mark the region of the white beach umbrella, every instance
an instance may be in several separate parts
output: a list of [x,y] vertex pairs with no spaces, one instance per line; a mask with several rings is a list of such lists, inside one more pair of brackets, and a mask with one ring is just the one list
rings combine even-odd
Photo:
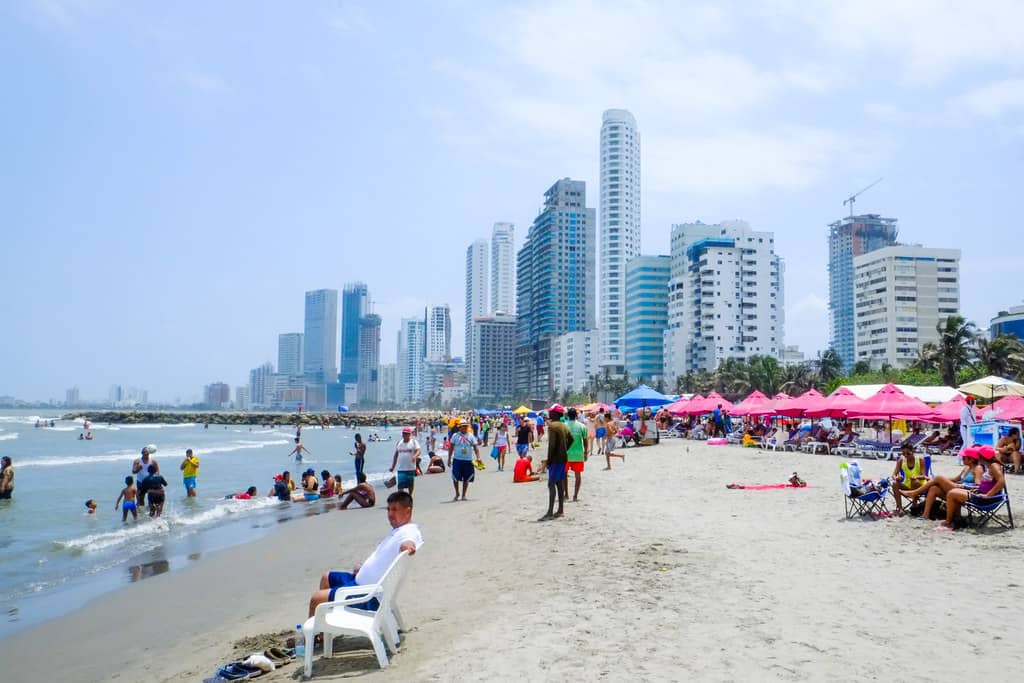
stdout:
[[961,385],[957,388],[962,392],[976,396],[980,398],[992,400],[1008,396],[1024,396],[1024,384],[1019,383],[1008,379],[996,376],[987,376]]

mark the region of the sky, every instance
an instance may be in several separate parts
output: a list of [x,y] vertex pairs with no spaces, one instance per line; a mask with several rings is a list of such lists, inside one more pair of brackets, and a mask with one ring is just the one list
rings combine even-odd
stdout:
[[111,383],[145,387],[152,401],[195,400],[208,382],[245,383],[249,369],[276,357],[277,333],[302,330],[304,291],[364,281],[382,319],[382,361],[393,362],[399,321],[439,302],[452,306],[454,353],[462,353],[466,247],[498,221],[515,222],[518,249],[542,203],[544,191],[563,176],[587,181],[587,205],[596,208],[600,117],[608,107],[631,110],[642,134],[642,252],[667,254],[671,224],[741,218],[776,235],[776,250],[786,260],[786,341],[812,355],[827,346],[827,225],[848,213],[842,199],[883,177],[857,200],[855,209],[899,219],[901,242],[962,249],[961,311],[984,328],[997,311],[1022,302],[1016,225],[1024,159],[1024,4],[1012,1],[708,2],[302,2],[167,3],[102,0],[14,0],[0,4],[0,184],[0,395],[62,400],[67,387],[78,386],[84,399],[105,397]]

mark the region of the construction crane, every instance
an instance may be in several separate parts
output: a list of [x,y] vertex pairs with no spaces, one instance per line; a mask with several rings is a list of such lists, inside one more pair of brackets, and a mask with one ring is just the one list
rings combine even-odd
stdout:
[[850,217],[854,217],[854,204],[857,197],[881,182],[883,178],[880,178],[849,197],[843,201],[843,206],[849,204],[850,208]]

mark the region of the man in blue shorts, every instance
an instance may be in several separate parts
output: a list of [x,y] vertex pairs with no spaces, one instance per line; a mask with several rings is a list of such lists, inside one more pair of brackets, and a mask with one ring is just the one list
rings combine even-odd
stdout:
[[[470,424],[459,418],[455,419],[458,431],[451,436],[448,454],[448,466],[451,472],[455,494],[453,501],[466,500],[466,495],[469,483],[475,479],[475,471],[474,460],[479,461],[479,451],[477,438],[469,432]],[[461,499],[459,493],[459,485],[461,481]]]
[[[549,502],[547,513],[537,521],[546,521],[563,516],[568,449],[573,439],[567,426],[561,421],[565,410],[560,404],[554,404],[548,410],[548,444],[547,467]],[[554,512],[554,503],[556,495],[558,499],[558,511]]]
[[[311,598],[309,604],[309,616],[313,618],[317,605],[334,599],[337,588],[378,583],[394,560],[404,551],[414,554],[423,542],[419,527],[412,522],[413,506],[412,496],[407,491],[396,491],[387,498],[387,517],[392,529],[365,561],[350,572],[333,571],[324,573],[321,578],[319,589]],[[375,598],[370,601],[353,606],[361,609],[376,610],[379,605]]]

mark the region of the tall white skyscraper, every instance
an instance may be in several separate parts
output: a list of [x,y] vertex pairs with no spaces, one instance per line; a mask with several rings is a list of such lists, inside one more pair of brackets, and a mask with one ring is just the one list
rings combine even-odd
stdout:
[[300,376],[303,372],[303,333],[284,333],[279,335],[278,350],[278,372],[291,377]]
[[628,110],[610,109],[603,113],[600,140],[600,203],[599,224],[600,244],[599,287],[601,342],[601,365],[609,367],[613,373],[621,373],[625,365],[625,309],[626,263],[641,252],[641,186],[640,137],[635,119]]
[[515,307],[514,276],[515,272],[514,225],[510,223],[496,222],[493,227],[491,243],[491,286],[490,313],[514,314]]
[[426,360],[432,362],[448,362],[451,358],[451,319],[449,306],[445,304],[433,306],[427,309],[426,318]]
[[303,347],[303,372],[308,382],[315,384],[335,383],[338,379],[338,291],[331,288],[306,292]]
[[426,326],[423,317],[402,319],[398,335],[397,352],[397,399],[399,404],[412,404],[422,402],[424,393],[424,375]]
[[471,344],[472,322],[474,318],[488,315],[488,285],[489,281],[488,258],[488,242],[483,239],[478,239],[468,247],[466,255],[466,290],[465,313],[465,356],[468,361]]

